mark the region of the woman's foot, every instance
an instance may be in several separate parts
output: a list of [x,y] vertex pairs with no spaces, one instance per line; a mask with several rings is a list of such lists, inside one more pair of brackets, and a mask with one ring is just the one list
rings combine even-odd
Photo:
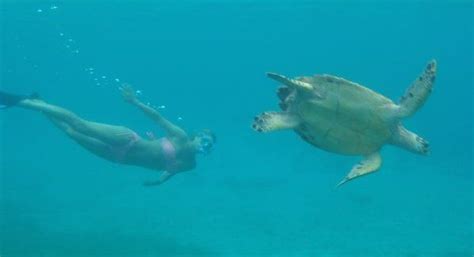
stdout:
[[17,105],[20,101],[27,99],[38,99],[39,97],[36,93],[29,96],[19,95],[12,94],[1,91],[0,92],[0,109],[3,109]]

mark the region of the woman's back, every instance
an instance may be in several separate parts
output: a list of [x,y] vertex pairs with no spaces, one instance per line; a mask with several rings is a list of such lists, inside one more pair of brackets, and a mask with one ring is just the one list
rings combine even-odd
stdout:
[[195,157],[195,153],[188,141],[182,140],[170,139],[165,137],[153,140],[139,139],[129,150],[122,163],[132,165],[163,171],[164,170],[171,172],[180,172],[189,170],[194,168],[196,164]]

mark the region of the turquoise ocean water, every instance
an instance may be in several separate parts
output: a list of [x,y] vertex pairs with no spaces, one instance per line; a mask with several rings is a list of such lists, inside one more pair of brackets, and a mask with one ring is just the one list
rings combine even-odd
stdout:
[[[217,135],[218,141],[214,153],[198,159],[198,166],[194,171],[181,174],[159,187],[145,188],[141,182],[158,177],[157,172],[109,163],[80,148],[38,113],[16,108],[0,111],[0,257],[35,256],[114,256],[272,256],[349,257],[354,256],[461,257],[474,255],[473,194],[473,2],[469,1],[210,1],[24,1],[2,0],[0,4],[1,56],[1,90],[23,94],[38,92],[43,99],[70,109],[87,119],[130,127],[141,134],[151,130],[160,136],[164,133],[137,110],[123,102],[117,89],[119,82],[128,82],[142,92],[142,99],[156,106],[165,105],[162,114],[191,132],[210,127]],[[265,72],[272,71],[292,76],[328,73],[359,82],[397,101],[431,58],[438,60],[438,76],[433,94],[423,108],[404,124],[430,141],[432,153],[425,158],[391,146],[382,149],[384,164],[379,172],[352,182],[338,189],[333,188],[359,159],[325,152],[307,144],[291,131],[258,135],[249,128],[253,117],[262,111],[277,110],[276,83],[266,78]]]

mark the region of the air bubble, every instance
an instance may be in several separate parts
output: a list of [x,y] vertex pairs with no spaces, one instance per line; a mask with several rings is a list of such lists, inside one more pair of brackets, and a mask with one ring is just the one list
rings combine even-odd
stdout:
[[165,105],[161,105],[156,108],[160,109],[164,109],[167,107]]
[[117,77],[115,80],[116,82],[120,82],[120,81]]
[[44,11],[41,9],[37,9],[38,14],[39,13],[42,13]]
[[106,76],[103,76],[100,78],[105,79],[106,79]]
[[184,119],[181,117],[176,118],[181,121],[182,120]]
[[49,8],[52,10],[58,9],[58,7],[54,5]]
[[139,95],[143,94],[142,93],[142,91],[140,90],[136,90],[136,94]]
[[59,33],[59,34],[62,38],[64,35],[64,33]]

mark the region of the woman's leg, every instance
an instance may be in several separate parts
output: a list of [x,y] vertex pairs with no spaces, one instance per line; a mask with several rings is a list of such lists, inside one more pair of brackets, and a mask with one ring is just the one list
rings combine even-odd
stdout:
[[96,155],[108,160],[115,161],[114,157],[115,158],[110,150],[110,146],[103,142],[97,139],[87,136],[76,131],[66,123],[60,121],[54,118],[48,118],[60,129],[63,131],[71,138],[87,150]]
[[[126,127],[110,125],[87,121],[81,118],[74,113],[61,107],[49,104],[39,99],[25,99],[18,103],[18,105],[25,108],[36,110],[41,112],[53,120],[53,122],[61,128],[61,126],[67,125],[72,132],[89,138],[98,140],[105,144],[114,146],[127,144],[134,132]],[[67,132],[65,128],[62,129]]]

